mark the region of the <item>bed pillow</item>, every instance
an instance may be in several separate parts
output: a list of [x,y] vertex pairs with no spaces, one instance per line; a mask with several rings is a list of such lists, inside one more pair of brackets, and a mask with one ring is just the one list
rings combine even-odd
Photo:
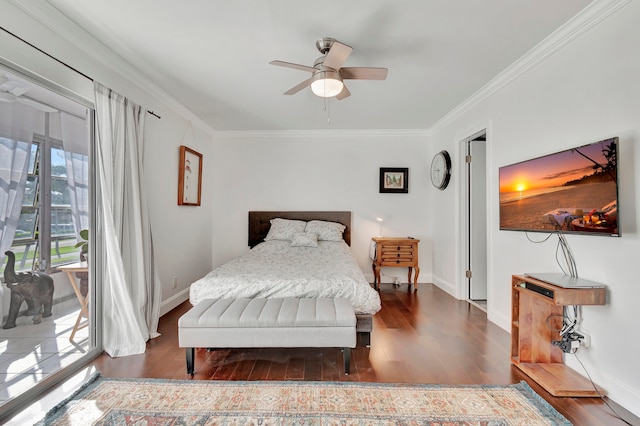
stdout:
[[293,234],[300,232],[304,232],[306,224],[306,221],[293,220],[278,218],[270,220],[271,225],[268,233],[264,241],[275,240],[286,240],[291,241],[293,237]]
[[331,222],[323,221],[314,220],[307,222],[305,232],[311,233],[312,232],[318,234],[318,240],[329,241],[343,241],[343,233],[346,228],[346,226],[336,222]]
[[318,234],[311,232],[298,232],[293,234],[291,245],[293,247],[318,247]]

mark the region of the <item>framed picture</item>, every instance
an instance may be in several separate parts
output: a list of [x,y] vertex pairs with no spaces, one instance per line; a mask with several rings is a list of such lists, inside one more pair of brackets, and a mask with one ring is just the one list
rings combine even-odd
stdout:
[[202,154],[199,153],[181,144],[180,150],[178,189],[178,205],[200,206],[201,202],[202,166]]
[[379,191],[381,193],[408,193],[408,168],[380,168]]

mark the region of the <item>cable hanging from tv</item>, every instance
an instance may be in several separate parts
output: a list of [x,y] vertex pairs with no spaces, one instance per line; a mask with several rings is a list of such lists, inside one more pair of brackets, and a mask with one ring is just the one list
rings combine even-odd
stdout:
[[[572,252],[562,232],[553,232],[548,234],[544,239],[538,241],[531,239],[527,231],[525,234],[527,239],[531,242],[536,244],[546,242],[552,235],[556,234],[558,237],[558,243],[556,249],[556,261],[563,273],[572,277],[578,277],[577,266]],[[560,253],[562,253],[562,257],[565,267],[561,261]]]
[[[564,236],[561,232],[558,232],[558,243],[556,251],[556,259],[563,273],[572,277],[578,277],[577,267],[575,261],[573,254]],[[567,270],[564,269],[559,259],[559,251],[561,249],[564,260],[566,264]]]

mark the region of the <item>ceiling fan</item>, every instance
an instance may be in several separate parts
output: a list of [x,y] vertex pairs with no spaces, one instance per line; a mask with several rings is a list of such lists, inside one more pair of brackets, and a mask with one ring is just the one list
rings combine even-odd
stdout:
[[30,106],[44,112],[57,112],[59,110],[25,95],[30,90],[30,86],[20,81],[11,79],[6,76],[0,76],[0,102],[19,102]]
[[341,67],[353,50],[351,47],[332,38],[321,38],[316,41],[316,46],[322,55],[315,62],[313,67],[276,60],[269,62],[273,65],[296,69],[311,72],[311,77],[283,93],[287,95],[292,95],[309,86],[314,94],[321,97],[336,97],[339,101],[351,95],[343,80],[351,79],[368,80],[386,80],[388,68],[353,67]]

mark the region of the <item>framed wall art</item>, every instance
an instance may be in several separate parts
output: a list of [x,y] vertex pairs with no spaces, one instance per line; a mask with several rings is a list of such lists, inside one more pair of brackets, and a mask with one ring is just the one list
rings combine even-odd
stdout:
[[379,193],[408,193],[408,168],[380,168],[379,189]]
[[178,205],[200,206],[201,202],[202,168],[202,154],[201,154],[181,144],[180,150],[178,189]]

